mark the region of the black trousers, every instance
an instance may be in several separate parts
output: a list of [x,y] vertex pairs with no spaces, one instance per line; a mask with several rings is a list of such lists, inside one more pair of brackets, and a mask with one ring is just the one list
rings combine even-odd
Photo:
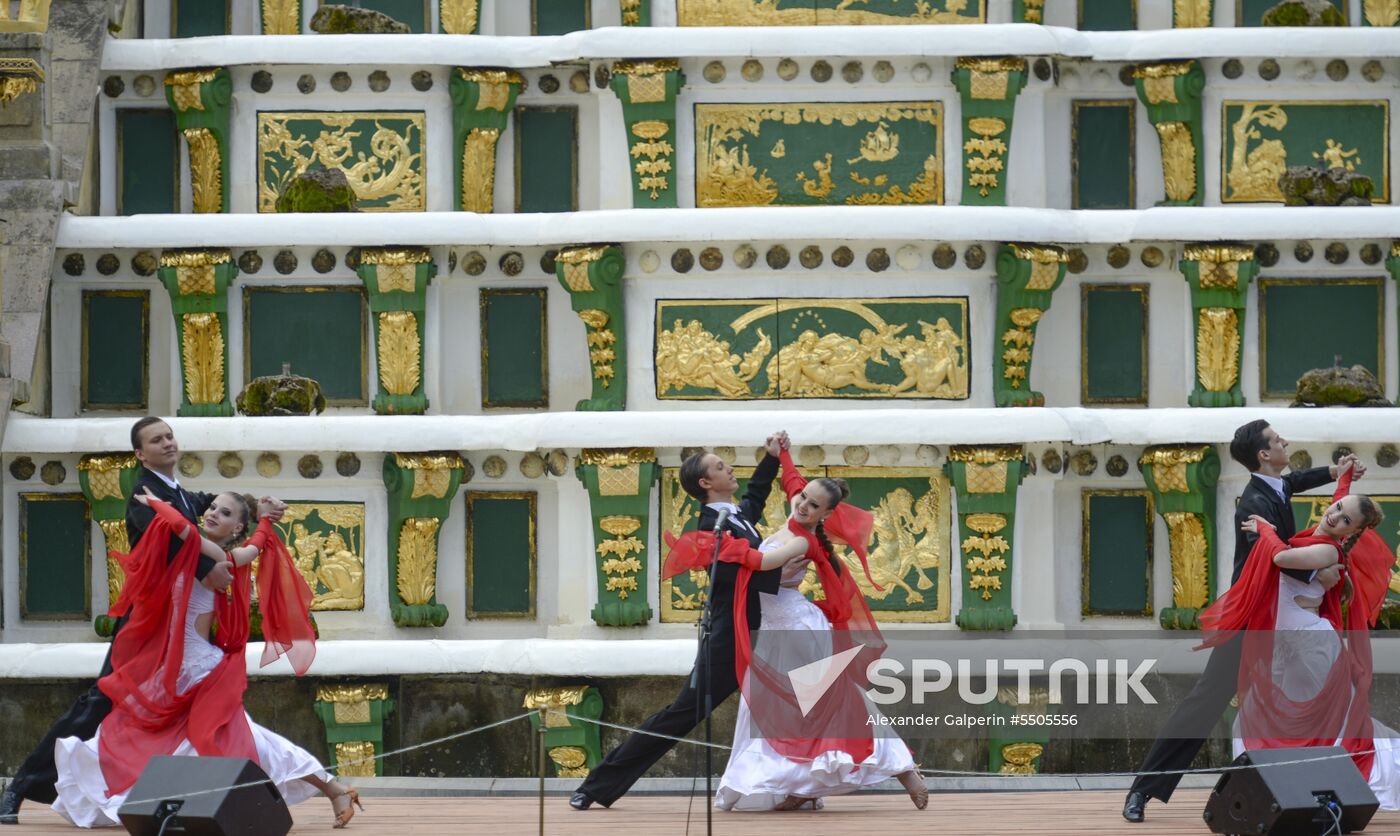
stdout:
[[[1213,649],[1202,675],[1185,699],[1179,704],[1149,751],[1139,772],[1188,769],[1237,690],[1243,635],[1237,635],[1227,643]],[[1169,801],[1182,776],[1176,775],[1138,775],[1131,789],[1165,802]]]
[[[676,745],[675,741],[635,732],[620,745],[611,751],[578,788],[603,806],[609,806],[628,791],[647,770]],[[700,696],[689,680],[671,704],[652,715],[640,726],[641,730],[684,738],[706,715]],[[710,667],[710,709],[715,708],[738,689],[735,673],[733,641],[714,644]],[[732,635],[733,628],[716,625],[715,636]]]
[[[54,756],[56,740],[66,737],[76,737],[86,740],[95,736],[102,721],[112,711],[112,703],[94,681],[59,720],[55,722],[36,747],[20,766],[8,787],[20,798],[51,805],[56,799],[55,785],[57,778]],[[98,679],[112,673],[110,645]],[[116,622],[113,637],[127,621],[124,615]]]

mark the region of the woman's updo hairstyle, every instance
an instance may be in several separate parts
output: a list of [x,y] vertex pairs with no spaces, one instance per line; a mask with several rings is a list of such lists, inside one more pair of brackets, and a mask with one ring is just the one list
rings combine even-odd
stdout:
[[1349,553],[1364,532],[1368,529],[1377,528],[1384,520],[1384,513],[1378,504],[1367,495],[1355,495],[1358,500],[1358,506],[1361,517],[1361,527],[1344,541],[1342,547],[1345,553]]
[[[823,477],[812,480],[808,485],[819,485],[833,501],[827,510],[833,509],[841,502],[846,500],[850,494],[849,486],[846,480],[832,477]],[[841,575],[842,569],[841,561],[835,555],[833,545],[825,531],[823,523],[818,523],[814,530],[815,535],[821,545],[837,575]]]

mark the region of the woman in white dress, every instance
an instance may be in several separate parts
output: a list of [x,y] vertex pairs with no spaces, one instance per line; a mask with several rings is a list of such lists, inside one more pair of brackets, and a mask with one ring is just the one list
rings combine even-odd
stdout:
[[[714,802],[722,810],[791,810],[807,804],[819,809],[822,797],[852,792],[896,776],[919,810],[927,806],[928,793],[907,745],[884,726],[865,722],[878,714],[853,680],[843,680],[831,689],[838,704],[832,711],[841,716],[835,724],[843,735],[853,734],[851,717],[858,717],[862,736],[820,740],[791,738],[761,732],[784,726],[784,720],[770,716],[781,701],[757,682],[759,665],[785,672],[811,659],[822,659],[858,641],[877,654],[883,647],[865,601],[832,551],[827,528],[858,551],[863,560],[870,529],[869,513],[840,502],[850,494],[844,480],[823,478],[808,482],[798,473],[789,453],[786,433],[780,433],[782,484],[793,508],[787,525],[759,545],[764,554],[803,538],[809,545],[805,558],[784,564],[779,594],[761,596],[762,619],[738,711],[731,755]],[[810,562],[815,563],[826,595],[819,607],[797,591]],[[750,709],[750,698],[766,700],[757,722]],[[847,668],[863,670],[870,657],[866,652]],[[806,723],[802,728],[831,728],[819,721]],[[839,507],[841,522],[831,518]]]
[[[1369,497],[1349,494],[1350,470],[1341,477],[1334,499],[1316,526],[1282,543],[1266,521],[1255,515],[1241,526],[1259,537],[1238,582],[1200,616],[1209,647],[1222,643],[1243,629],[1238,712],[1234,727],[1234,753],[1255,749],[1339,745],[1348,750],[1385,810],[1400,809],[1400,749],[1396,745],[1396,733],[1370,716],[1371,653],[1369,631],[1383,602],[1395,557],[1374,530],[1384,519],[1380,509]],[[1317,578],[1323,572],[1338,572],[1344,581],[1328,589]],[[1313,570],[1313,579],[1307,583],[1282,573],[1280,569]]]
[[[314,640],[307,613],[311,595],[265,515],[248,545],[225,552],[225,547],[247,532],[252,499],[231,492],[218,495],[203,518],[203,536],[171,507],[148,494],[136,498],[156,510],[156,517],[130,555],[119,555],[128,578],[113,612],[131,611],[130,620],[113,641],[113,672],[98,683],[113,701],[113,709],[92,739],[64,738],[56,741],[57,795],[53,809],[80,827],[118,826],[117,812],[152,755],[216,755],[251,758],[267,773],[288,805],[322,793],[331,800],[335,827],[344,827],[353,816],[359,793],[335,780],[309,752],[252,721],[243,709],[251,584],[249,563],[261,553],[258,586],[265,638],[264,666],[285,652],[298,674],[304,673],[314,655]],[[200,553],[233,563],[234,582],[227,595],[218,595],[194,579],[194,565]],[[183,542],[176,556],[167,560],[170,537]],[[275,506],[275,500],[265,499],[257,506],[263,516]]]

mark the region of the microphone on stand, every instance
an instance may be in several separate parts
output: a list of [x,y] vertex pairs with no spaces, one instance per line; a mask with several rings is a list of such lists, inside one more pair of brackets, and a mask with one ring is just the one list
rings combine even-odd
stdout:
[[717,537],[723,530],[731,514],[731,509],[725,508],[718,511],[718,515],[714,529]]

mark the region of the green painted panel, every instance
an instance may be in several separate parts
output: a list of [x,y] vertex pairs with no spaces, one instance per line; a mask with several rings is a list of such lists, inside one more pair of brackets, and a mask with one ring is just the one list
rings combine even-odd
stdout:
[[[938,468],[821,467],[801,470],[808,480],[824,476],[846,479],[851,491],[849,502],[874,513],[874,534],[869,549],[871,576],[884,590],[876,590],[865,577],[855,554],[842,546],[836,551],[861,589],[878,622],[947,622],[950,617],[949,563],[958,557],[949,553],[951,540],[950,485]],[[695,621],[703,604],[707,572],[701,570],[661,581],[662,622]],[[699,505],[680,488],[677,468],[664,468],[661,485],[661,526],[675,534],[695,527]],[[766,536],[785,525],[789,507],[776,479],[758,530]],[[810,598],[820,586],[814,569],[809,569],[800,590]],[[736,476],[746,481],[753,468],[735,468]],[[662,542],[662,563],[669,549]],[[746,487],[741,481],[740,496]]]
[[970,368],[966,297],[928,297],[924,298],[828,299],[657,300],[656,307],[655,375],[657,398],[689,400],[738,400],[818,397],[967,399]]
[[848,204],[861,205],[943,204],[943,111],[941,102],[914,102],[734,104],[696,104],[696,203],[697,207]]
[[[1260,357],[1263,398],[1294,398],[1298,378],[1308,370],[1333,366],[1339,356],[1343,366],[1363,365],[1383,380],[1384,279],[1306,280],[1259,280]],[[1319,327],[1319,315],[1347,311],[1346,327]]]
[[484,407],[548,407],[547,292],[543,287],[522,289],[482,289],[481,294],[482,386]]
[[1086,491],[1083,500],[1085,517],[1083,550],[1085,567],[1083,610],[1085,614],[1151,615],[1152,607],[1149,597],[1153,530],[1149,495],[1145,492],[1105,493]]
[[1148,367],[1146,363],[1146,348],[1148,340],[1148,290],[1146,285],[1083,285],[1082,300],[1083,355],[1081,359],[1082,400],[1086,404],[1113,403],[1146,403],[1148,392]]
[[[1278,4],[1278,0],[1237,0],[1237,25],[1253,27],[1261,26],[1261,18],[1269,9]],[[1346,0],[1328,0],[1335,7],[1345,16],[1347,13]],[[1099,0],[1092,0],[1092,2],[1099,2]]]
[[409,26],[412,33],[427,33],[428,12],[425,0],[359,0],[352,4],[363,8],[379,11]]
[[468,616],[486,615],[532,617],[535,613],[536,521],[536,493],[467,492],[468,521]]
[[341,169],[358,200],[358,211],[423,211],[426,207],[424,169],[424,111],[288,112],[258,112],[258,212],[275,212],[277,197],[298,174],[314,168]]
[[532,33],[538,35],[561,35],[590,28],[590,0],[532,0]]
[[897,0],[796,0],[677,0],[678,19],[681,26],[735,26],[901,24],[952,24],[985,22],[987,0]]
[[148,388],[148,361],[149,292],[144,291],[83,291],[82,378],[82,409],[103,409],[124,408],[146,410]]
[[219,36],[229,34],[229,13],[228,0],[173,0],[171,9],[173,37],[180,38],[207,36]]
[[1108,31],[1135,30],[1137,26],[1137,0],[1079,0],[1079,29],[1085,31]]
[[1226,202],[1283,202],[1283,196],[1277,182],[1288,166],[1322,166],[1343,168],[1371,177],[1375,188],[1373,202],[1389,202],[1388,126],[1388,102],[1381,100],[1322,102],[1258,101],[1228,101],[1223,102],[1222,141],[1222,200]]
[[317,379],[329,403],[343,405],[364,405],[367,401],[366,390],[367,346],[366,303],[363,289],[350,287],[264,288],[244,287],[245,380],[260,376],[280,374],[284,363],[290,363],[293,373]]
[[516,212],[567,212],[577,210],[577,108],[520,107],[515,110]]
[[20,495],[20,604],[22,618],[46,620],[70,619],[85,620],[91,617],[90,592],[90,545],[91,529],[88,505],[82,494],[25,493]]
[[1117,100],[1113,101],[1078,101],[1074,102],[1072,136],[1073,154],[1072,177],[1072,209],[1132,209],[1135,202],[1135,100]]
[[135,109],[121,108],[116,110],[118,167],[117,176],[117,212],[122,215],[147,214],[170,214],[179,212],[179,171],[180,151],[174,114],[168,109]]

